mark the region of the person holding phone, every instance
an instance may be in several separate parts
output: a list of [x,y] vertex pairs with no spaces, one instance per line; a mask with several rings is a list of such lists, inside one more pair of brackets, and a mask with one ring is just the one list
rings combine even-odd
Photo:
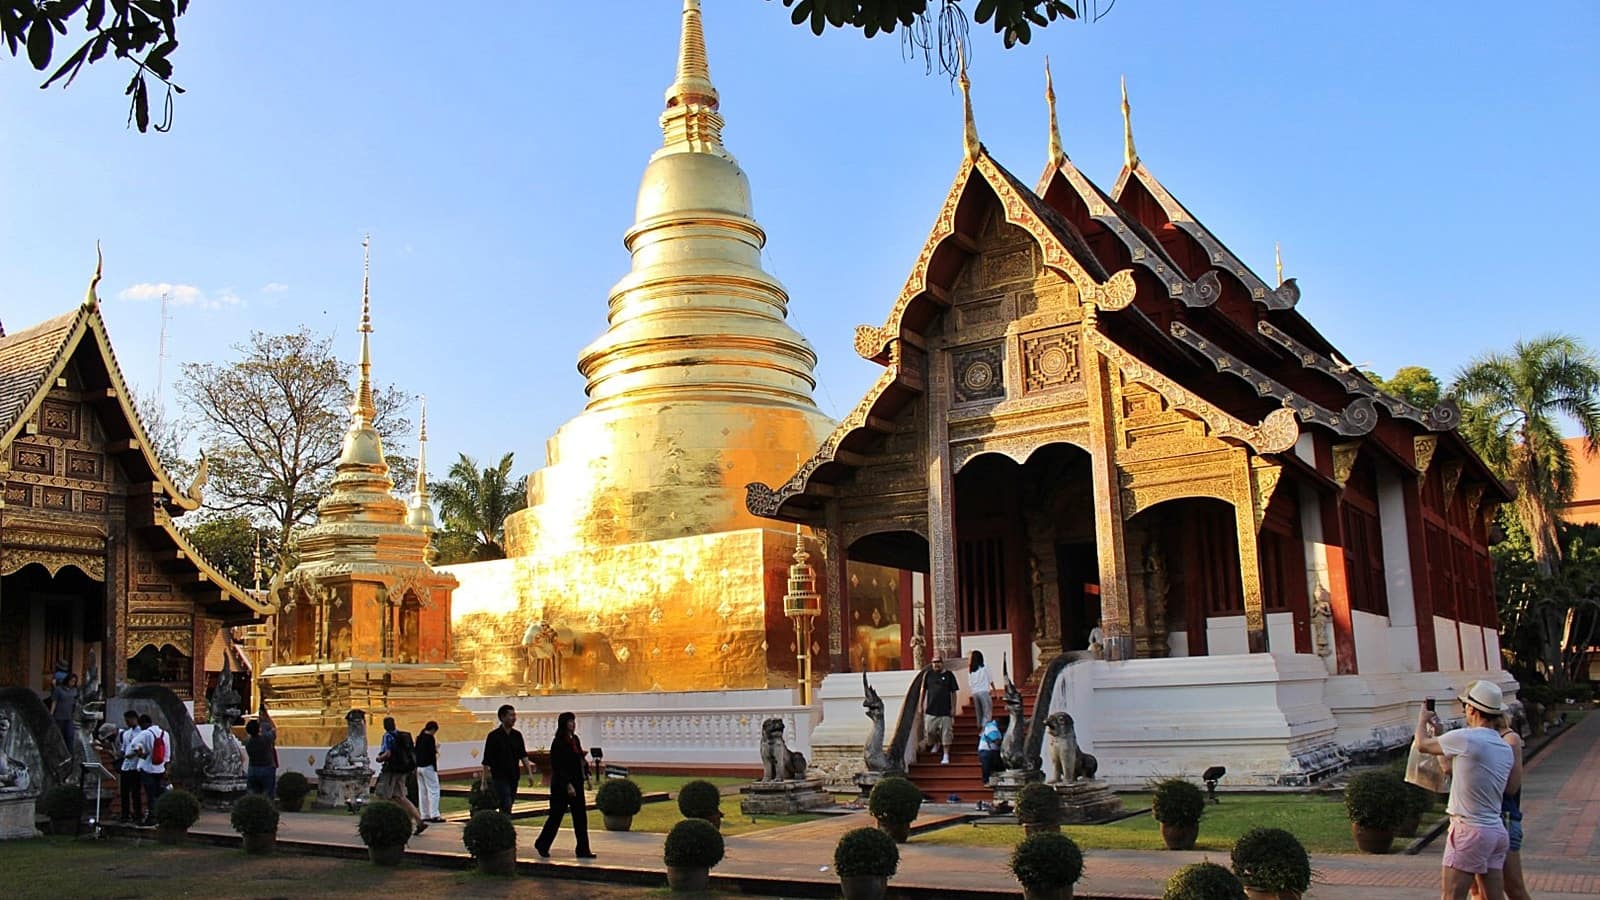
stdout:
[[587,810],[584,798],[584,788],[588,780],[588,771],[582,746],[576,734],[575,713],[563,711],[558,718],[558,728],[550,749],[551,769],[549,811],[546,821],[535,843],[535,848],[541,857],[547,858],[563,817],[570,809],[576,841],[576,856],[581,859],[593,859],[597,857],[590,849],[587,827]]

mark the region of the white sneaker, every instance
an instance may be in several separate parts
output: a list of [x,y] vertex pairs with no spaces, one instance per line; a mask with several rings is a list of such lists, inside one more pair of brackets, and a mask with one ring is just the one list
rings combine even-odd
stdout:
[[942,757],[941,762],[942,765],[948,765],[950,761],[949,757],[947,754]]

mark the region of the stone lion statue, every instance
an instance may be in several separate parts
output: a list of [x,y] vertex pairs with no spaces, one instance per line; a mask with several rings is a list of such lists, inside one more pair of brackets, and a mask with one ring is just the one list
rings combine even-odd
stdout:
[[1055,775],[1051,783],[1071,782],[1082,778],[1093,779],[1097,770],[1097,759],[1092,755],[1082,751],[1076,738],[1074,721],[1071,715],[1065,712],[1058,712],[1049,716],[1045,723],[1049,741],[1049,753],[1055,767]]
[[788,748],[784,737],[785,725],[782,719],[774,717],[763,720],[762,727],[761,756],[763,764],[763,782],[805,779],[807,764],[804,755]]
[[370,769],[367,738],[366,715],[364,711],[359,709],[352,709],[346,714],[347,734],[345,739],[332,747],[328,751],[323,769],[329,770],[348,769]]

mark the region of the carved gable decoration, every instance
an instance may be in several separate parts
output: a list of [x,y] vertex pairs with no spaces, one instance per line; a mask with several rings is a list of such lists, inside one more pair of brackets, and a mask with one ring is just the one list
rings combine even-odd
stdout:
[[1026,335],[1020,337],[1023,392],[1027,394],[1051,390],[1080,383],[1082,374],[1079,350],[1079,337],[1076,329],[1060,328]]
[[1005,395],[1004,361],[1003,348],[1000,342],[986,345],[959,350],[952,353],[953,393],[956,403],[965,403],[999,399]]

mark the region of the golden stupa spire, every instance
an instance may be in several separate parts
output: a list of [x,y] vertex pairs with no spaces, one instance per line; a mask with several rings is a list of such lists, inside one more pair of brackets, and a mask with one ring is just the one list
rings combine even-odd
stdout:
[[1282,285],[1284,281],[1283,270],[1283,264],[1281,254],[1281,244],[1275,241],[1275,261],[1277,281],[1278,286]]
[[83,302],[83,308],[92,310],[98,306],[99,300],[97,293],[97,286],[102,279],[103,269],[103,258],[99,241],[97,239],[96,244],[97,265],[88,287]]
[[676,77],[666,92],[666,110],[660,118],[666,147],[685,143],[691,151],[721,152],[721,131],[724,121],[718,113],[719,96],[710,78],[702,18],[699,0],[684,0]]
[[1131,169],[1137,166],[1139,158],[1135,147],[1131,122],[1131,108],[1129,103],[1125,75],[1121,80],[1122,110],[1124,125],[1125,151],[1125,164],[1127,168]]
[[362,311],[360,327],[361,343],[359,366],[359,380],[352,412],[357,421],[357,426],[371,426],[375,420],[376,413],[371,384],[371,362],[369,337],[372,332],[370,309],[370,234],[364,237],[362,242],[364,259],[363,265]]
[[435,525],[426,478],[427,462],[426,452],[427,436],[427,423],[426,400],[425,395],[420,398],[420,418],[418,440],[418,463],[414,490],[408,503],[407,523],[414,527],[429,531],[434,529]]
[[958,43],[959,83],[963,97],[964,115],[964,158],[969,161],[976,158],[981,148],[975,123],[971,98],[970,85],[964,51]]
[[1053,87],[1053,80],[1047,55],[1045,61],[1046,85],[1046,96],[1049,120],[1049,133],[1048,160],[1051,165],[1058,166],[1067,159],[1062,146],[1058,124],[1056,101],[1056,96]]

